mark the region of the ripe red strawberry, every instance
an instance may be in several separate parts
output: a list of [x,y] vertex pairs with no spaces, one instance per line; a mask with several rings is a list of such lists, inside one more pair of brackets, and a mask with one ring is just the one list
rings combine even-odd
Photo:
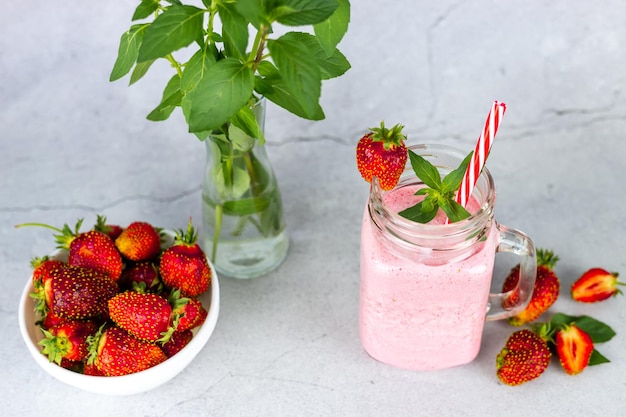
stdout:
[[68,319],[83,319],[104,315],[107,311],[107,303],[118,291],[118,285],[104,273],[88,268],[69,265],[56,271],[50,279],[46,281],[42,291],[31,295],[37,302],[36,309],[44,318],[49,310],[57,316]]
[[110,317],[118,326],[137,338],[143,340],[151,342],[159,341],[165,342],[171,337],[171,333],[175,330],[169,326],[172,309],[167,299],[157,294],[151,293],[141,293],[134,291],[126,291],[115,296],[109,300],[108,304]]
[[106,217],[101,215],[97,215],[97,222],[93,230],[97,230],[106,234],[114,241],[121,234],[124,229],[121,226],[113,224],[106,224]]
[[197,235],[190,219],[186,233],[181,230],[176,233],[175,240],[172,246],[165,250],[162,255],[160,260],[159,269],[163,283],[170,288],[176,288],[180,290],[181,294],[187,297],[196,297],[202,294],[208,290],[211,279],[211,271],[205,254],[197,242]]
[[85,359],[88,353],[87,338],[98,330],[97,324],[93,321],[68,320],[48,330],[41,329],[45,337],[38,343],[43,347],[42,353],[48,357],[50,361],[60,365],[63,359],[70,361],[81,361]]
[[[555,302],[558,297],[560,289],[560,283],[558,277],[553,271],[555,265],[559,258],[550,251],[541,249],[537,249],[537,274],[531,300],[525,309],[516,315],[507,319],[510,324],[514,326],[521,326],[535,320],[542,314]],[[514,289],[519,279],[519,264],[512,270],[503,283],[503,292],[507,292]]]
[[159,275],[157,265],[149,261],[143,261],[128,266],[123,272],[118,283],[122,289],[133,289],[136,285],[144,291],[159,293],[163,290],[163,285]]
[[178,332],[194,328],[203,324],[208,315],[208,311],[203,306],[200,300],[196,298],[180,297],[180,290],[174,290],[167,299],[172,307],[173,328],[174,326]]
[[504,384],[512,386],[519,385],[537,378],[546,370],[550,363],[551,355],[547,342],[534,332],[528,329],[524,329],[515,332],[509,337],[504,347],[498,355],[496,359],[497,376]]
[[167,358],[161,349],[155,344],[139,340],[122,329],[118,327],[111,327],[104,329],[102,328],[93,336],[89,338],[90,353],[87,362],[88,366],[95,365],[98,371],[108,376],[120,376],[135,373],[147,369],[165,361]]
[[593,342],[590,336],[584,331],[573,324],[557,331],[555,339],[556,351],[560,361],[561,365],[566,372],[571,375],[575,375],[583,371],[587,366],[594,348]]
[[48,225],[40,223],[27,223],[18,225],[15,227],[30,226],[42,226],[53,230],[59,233],[55,238],[58,249],[64,249],[68,251],[68,264],[87,268],[91,268],[105,273],[115,280],[117,280],[121,274],[123,266],[122,258],[114,243],[108,235],[97,230],[92,230],[82,233],[79,232],[83,219],[79,219],[73,231],[66,223],[61,229]]
[[177,331],[173,333],[169,341],[163,344],[161,348],[167,357],[170,358],[181,350],[192,340],[193,336],[193,332],[190,330],[185,330],[183,331]]
[[48,279],[54,274],[55,270],[67,266],[66,263],[59,260],[53,259],[47,256],[33,258],[31,261],[31,266],[33,267],[32,280],[35,291],[39,291]]
[[580,302],[591,303],[605,300],[611,297],[623,293],[617,286],[626,284],[618,281],[618,272],[611,273],[601,268],[592,268],[587,271],[577,280],[571,285],[571,295],[573,299]]
[[120,235],[115,240],[115,245],[121,254],[127,259],[134,261],[141,261],[150,260],[156,257],[160,251],[160,236],[158,231],[150,224],[146,222],[141,222],[137,221],[132,223],[126,227]]
[[47,311],[47,312],[44,318],[36,324],[40,324],[42,328],[47,330],[59,325],[64,322],[65,322],[71,319],[66,319],[59,316],[55,314],[51,311]]
[[380,186],[383,190],[390,190],[394,188],[398,182],[401,175],[405,168],[406,161],[408,157],[408,151],[404,143],[406,137],[402,132],[403,126],[398,124],[388,130],[382,121],[379,128],[370,128],[370,132],[365,135],[359,140],[356,150],[356,158],[358,170],[363,178],[370,184],[374,176],[378,178]]

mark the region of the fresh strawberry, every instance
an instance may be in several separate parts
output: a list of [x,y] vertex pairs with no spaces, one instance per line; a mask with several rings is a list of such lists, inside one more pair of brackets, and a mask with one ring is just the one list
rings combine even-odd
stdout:
[[115,240],[115,244],[120,253],[127,259],[134,261],[144,261],[153,259],[160,253],[160,236],[158,231],[150,224],[146,222],[141,222],[137,221],[132,223],[126,227],[120,235]]
[[167,357],[171,357],[177,353],[181,350],[192,340],[193,336],[193,332],[190,330],[186,330],[182,331],[177,331],[173,333],[169,341],[163,344],[161,348]]
[[51,258],[47,256],[33,258],[31,261],[31,266],[33,267],[32,280],[35,291],[39,291],[48,279],[60,268],[67,266],[67,263]]
[[551,355],[547,342],[534,332],[528,329],[524,329],[515,332],[509,337],[504,347],[498,355],[496,359],[497,376],[504,384],[512,386],[519,385],[537,378],[547,369],[550,363]]
[[575,375],[583,371],[587,366],[594,348],[593,342],[590,336],[584,331],[573,324],[557,331],[555,339],[556,351],[560,361],[561,365],[566,372],[571,375]]
[[618,272],[611,273],[601,268],[592,268],[587,271],[577,280],[571,285],[571,295],[573,299],[580,302],[591,303],[605,300],[611,297],[623,293],[617,286],[626,284],[618,281]]
[[[537,249],[537,273],[532,296],[530,301],[526,308],[516,315],[507,319],[510,324],[514,326],[521,326],[535,320],[542,314],[555,302],[558,297],[560,289],[560,282],[558,276],[552,271],[559,258],[550,251],[541,249]],[[503,283],[503,292],[507,292],[513,290],[517,284],[519,279],[519,264],[512,270]]]
[[50,279],[46,281],[42,291],[31,294],[37,303],[35,308],[44,318],[50,310],[56,315],[68,319],[81,319],[99,316],[107,312],[107,302],[119,291],[116,283],[104,273],[88,268],[69,265],[56,271]]
[[142,293],[134,291],[126,291],[111,298],[108,303],[110,317],[118,326],[139,339],[146,341],[153,342],[157,341],[166,342],[169,338],[175,329],[169,326],[172,309],[167,299],[157,294],[151,293]]
[[86,341],[89,336],[94,334],[98,329],[97,324],[93,321],[70,320],[62,323],[48,330],[41,329],[45,337],[38,343],[43,347],[42,353],[48,357],[50,361],[60,365],[63,359],[70,361],[81,361],[85,359],[88,353],[88,349]]
[[122,289],[132,289],[136,286],[142,287],[142,291],[144,291],[159,293],[163,290],[163,285],[158,272],[158,266],[149,261],[142,261],[128,266],[123,272],[118,283]]
[[121,274],[123,266],[122,258],[113,241],[108,235],[97,230],[92,230],[82,233],[79,232],[83,219],[79,219],[73,231],[66,223],[61,229],[46,224],[38,223],[27,223],[18,225],[15,227],[32,226],[42,226],[53,230],[59,233],[55,238],[58,249],[63,249],[68,251],[68,264],[82,267],[91,268],[105,273],[115,280],[117,280]]
[[106,217],[101,215],[97,215],[97,222],[93,230],[97,230],[106,234],[114,241],[121,234],[124,229],[121,226],[113,224],[108,224]]
[[172,246],[166,249],[163,253],[160,260],[159,269],[163,282],[167,287],[180,289],[182,295],[189,297],[196,297],[202,294],[208,290],[211,279],[211,271],[205,254],[197,242],[197,235],[190,219],[186,233],[181,230],[176,233],[175,240]]
[[168,298],[168,300],[172,308],[173,327],[178,331],[182,331],[194,328],[204,323],[205,320],[208,315],[208,311],[203,306],[200,300],[196,298],[182,297],[180,295],[180,291],[177,289],[172,292]]
[[373,177],[377,177],[379,181],[380,187],[384,190],[391,190],[396,186],[403,171],[408,157],[408,151],[404,143],[406,137],[402,132],[403,126],[398,124],[388,130],[382,121],[379,128],[371,128],[369,132],[360,139],[357,145],[356,152],[357,167],[361,175],[367,182],[371,183]]
[[162,350],[155,344],[140,340],[120,328],[115,326],[104,329],[103,325],[98,332],[88,340],[90,351],[87,361],[88,366],[95,365],[98,371],[107,376],[120,376],[135,373],[147,369],[165,361],[167,358]]
[[42,328],[47,330],[57,326],[64,322],[65,322],[71,319],[66,319],[57,315],[51,311],[47,311],[45,317],[40,321],[36,324],[40,324]]
[[82,363],[84,364],[82,372],[86,375],[95,376],[106,376],[103,372],[98,369],[94,363],[88,364],[86,360]]

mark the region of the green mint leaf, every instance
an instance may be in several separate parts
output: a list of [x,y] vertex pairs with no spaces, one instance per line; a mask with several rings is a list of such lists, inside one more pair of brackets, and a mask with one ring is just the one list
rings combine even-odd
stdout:
[[248,106],[244,106],[235,114],[231,120],[232,125],[236,126],[239,129],[249,137],[258,139],[260,144],[265,144],[265,139],[262,128],[260,127],[253,111]]
[[418,203],[417,204],[399,212],[398,214],[403,217],[409,220],[424,224],[430,222],[436,216],[438,211],[438,207],[437,203],[433,199],[429,199],[430,196],[427,196],[426,199]]
[[180,88],[181,84],[181,80],[178,75],[174,75],[170,80],[166,86],[163,93],[161,102],[153,111],[148,114],[147,119],[153,121],[162,121],[168,118],[176,107],[180,105],[181,101],[183,95]]
[[557,313],[552,316],[550,321],[554,327],[562,327],[573,323],[588,334],[594,343],[601,343],[606,342],[613,338],[616,334],[612,328],[606,324],[596,319],[586,315],[580,316],[572,316],[561,313]]
[[204,48],[194,54],[187,63],[184,68],[181,80],[181,90],[185,93],[192,91],[197,85],[199,81],[203,79],[208,69],[216,62],[216,58],[211,51],[208,51]]
[[200,132],[217,128],[225,123],[247,103],[251,96],[254,85],[254,76],[251,69],[233,58],[226,58],[210,66],[205,72],[203,77],[198,82],[195,88],[184,96],[182,102],[182,109],[188,124],[190,132]]
[[232,3],[225,3],[219,2],[217,6],[220,19],[222,23],[222,36],[224,44],[224,49],[227,56],[245,58],[249,38],[248,23],[244,17],[238,13],[235,7]]
[[452,171],[443,179],[442,184],[442,193],[454,192],[458,190],[460,186],[466,170],[469,163],[473,154],[473,151],[467,155],[458,168]]
[[130,86],[142,78],[147,72],[155,60],[149,60],[151,61],[146,61],[139,63],[136,64],[131,74],[129,84]]
[[145,32],[142,44],[137,58],[137,62],[141,62],[164,57],[177,50],[187,46],[196,40],[202,37],[203,31],[203,19],[204,11],[194,6],[171,6],[158,16],[150,25]]
[[321,72],[321,79],[328,79],[336,77],[344,74],[350,68],[350,64],[345,57],[339,50],[335,50],[329,57],[320,44],[319,40],[311,34],[299,32],[291,32],[284,35],[282,38],[291,41],[300,43],[304,45],[308,48],[310,53],[316,60]]
[[337,46],[346,33],[349,25],[350,17],[350,5],[349,0],[338,0],[339,6],[329,18],[322,22],[314,25],[314,32],[327,56],[331,56],[335,51]]
[[265,12],[263,5],[264,2],[257,0],[238,0],[235,4],[235,8],[238,13],[243,16],[258,30],[262,24],[265,25],[270,26],[270,22]]
[[141,0],[140,4],[136,8],[132,17],[132,21],[143,19],[148,17],[158,9],[159,4],[158,0]]
[[143,24],[139,25],[134,25],[126,32],[122,34],[118,50],[118,55],[111,73],[109,80],[114,81],[120,79],[128,73],[136,62],[144,33],[149,24]]
[[441,177],[439,171],[428,161],[413,151],[409,149],[409,156],[411,165],[418,178],[429,187],[438,190],[441,188]]
[[588,364],[588,366],[593,366],[605,363],[609,363],[610,361],[609,359],[604,356],[598,351],[594,348],[590,357]]
[[279,2],[265,2],[270,3],[276,6],[266,11],[271,15],[271,19],[288,26],[296,26],[316,24],[322,22],[330,17],[338,7],[338,0],[283,0]]
[[293,97],[298,102],[308,119],[313,118],[317,112],[319,107],[319,100],[321,92],[321,71],[315,59],[310,53],[309,49],[304,45],[296,41],[292,35],[284,35],[277,39],[268,41],[268,48],[285,85]]
[[228,215],[232,215],[241,216],[251,215],[263,211],[267,207],[269,203],[269,199],[265,197],[257,197],[255,198],[250,198],[237,200],[227,201],[224,204],[224,213]]
[[313,114],[307,113],[291,92],[286,84],[282,79],[276,68],[269,62],[263,60],[258,69],[260,75],[255,78],[255,91],[269,100],[288,111],[300,117],[310,120],[321,120],[325,118],[322,108],[318,104]]
[[441,208],[446,214],[451,223],[457,222],[466,218],[470,216],[470,214],[467,210],[454,200],[450,198],[442,198],[439,203]]

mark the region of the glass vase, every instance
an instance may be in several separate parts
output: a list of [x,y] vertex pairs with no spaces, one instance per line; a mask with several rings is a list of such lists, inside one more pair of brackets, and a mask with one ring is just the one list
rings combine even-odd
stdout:
[[[202,213],[203,217],[202,240],[205,250],[219,274],[235,278],[252,278],[261,276],[277,268],[287,255],[289,240],[285,227],[280,190],[264,145],[232,125],[227,125],[219,132],[213,132],[205,141],[207,154],[202,194]],[[263,131],[265,118],[265,100],[260,100],[253,109],[259,126]]]

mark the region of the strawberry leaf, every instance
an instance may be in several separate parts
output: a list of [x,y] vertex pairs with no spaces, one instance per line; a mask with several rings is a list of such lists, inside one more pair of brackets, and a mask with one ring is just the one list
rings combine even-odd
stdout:
[[596,319],[586,315],[580,316],[572,316],[561,313],[556,313],[550,320],[554,328],[562,328],[566,325],[569,325],[573,323],[588,334],[594,343],[601,343],[606,342],[613,338],[617,333],[608,325]]
[[594,348],[590,357],[588,364],[588,366],[592,366],[597,365],[604,363],[609,363],[610,361],[609,359],[604,356],[598,351]]

